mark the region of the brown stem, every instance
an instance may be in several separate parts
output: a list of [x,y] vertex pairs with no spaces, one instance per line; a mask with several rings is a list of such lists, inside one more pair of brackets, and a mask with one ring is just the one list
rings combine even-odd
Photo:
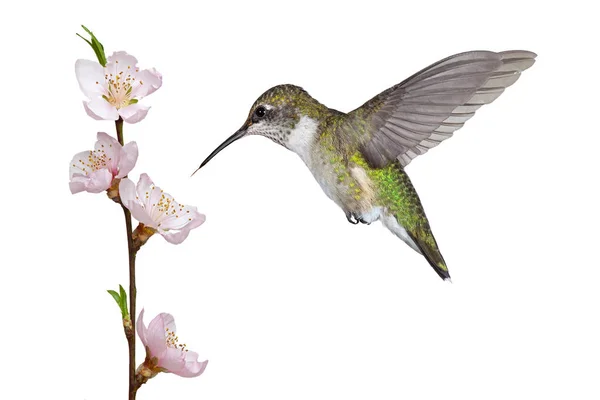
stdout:
[[131,334],[127,336],[129,352],[129,400],[135,400],[136,393],[137,389],[135,379],[135,371],[136,367],[135,358],[135,346],[136,340],[135,336],[136,300],[135,269],[136,250],[132,236],[132,224],[131,213],[126,207],[122,206],[124,213],[126,225],[128,247],[129,259],[129,310],[131,322]]
[[[136,381],[135,370],[136,370],[135,359],[135,337],[136,301],[135,268],[135,263],[137,250],[134,244],[132,222],[131,213],[126,207],[122,205],[125,218],[129,260],[129,310],[131,322],[131,329],[126,334],[128,343],[129,357],[129,391],[128,400],[135,400],[137,390],[139,386]],[[117,139],[122,146],[124,145],[123,132],[123,121],[120,117],[116,122]]]

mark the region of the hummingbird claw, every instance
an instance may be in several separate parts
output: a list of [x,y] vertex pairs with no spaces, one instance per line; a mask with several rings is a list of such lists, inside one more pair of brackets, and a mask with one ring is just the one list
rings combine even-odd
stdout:
[[355,225],[359,223],[359,221],[354,213],[346,213],[346,217],[348,221],[349,222]]
[[350,212],[346,214],[346,216],[347,220],[352,224],[356,225],[357,224],[360,222],[360,223],[369,225],[372,223],[368,221],[367,221],[360,216],[355,213],[351,212]]

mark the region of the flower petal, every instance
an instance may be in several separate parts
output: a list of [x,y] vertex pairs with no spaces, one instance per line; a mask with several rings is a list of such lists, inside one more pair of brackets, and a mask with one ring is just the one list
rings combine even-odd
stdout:
[[185,367],[176,374],[183,377],[195,377],[201,375],[204,371],[208,363],[208,360],[201,362],[198,361],[198,354],[191,351],[185,353]]
[[140,200],[146,207],[149,211],[149,200],[145,196],[145,194],[150,192],[154,184],[150,177],[145,173],[141,173],[140,177],[136,186],[136,190],[138,194],[144,195]]
[[161,235],[167,241],[172,244],[179,244],[183,242],[189,235],[190,229],[184,228],[180,230],[173,230],[167,231],[160,229],[158,230]]
[[[115,150],[121,147],[121,146],[117,139],[111,136],[104,132],[97,132],[97,139],[96,148],[100,148],[98,146],[102,148],[107,152],[109,156],[113,157],[114,156],[118,156],[118,151]],[[105,147],[109,147],[109,149],[105,149],[104,147],[101,147],[101,145],[105,145]],[[110,154],[109,152],[110,149]]]
[[96,120],[101,120],[105,119],[97,115],[93,112],[91,110],[88,106],[88,103],[90,102],[83,101],[84,111],[85,109],[86,114]]
[[100,169],[102,170],[95,171],[88,175],[89,179],[88,183],[86,187],[86,191],[93,193],[99,193],[104,191],[110,188],[112,181],[113,177],[111,173],[106,169]]
[[147,331],[148,331],[144,323],[143,322],[144,310],[143,308],[139,314],[136,324],[137,333],[145,347],[148,345],[147,335]]
[[118,110],[118,114],[122,117],[125,122],[132,124],[139,122],[145,118],[150,108],[149,106],[145,106],[138,103],[136,103],[125,107]]
[[103,67],[97,62],[82,59],[78,59],[75,64],[75,72],[80,87],[83,93],[90,99],[97,97],[99,97],[106,92],[105,84],[104,71]]
[[[141,174],[136,188],[140,201],[143,205],[146,212],[153,220],[157,225],[159,222],[155,215],[156,213],[154,209],[159,201],[162,195],[161,189],[155,185],[151,178],[145,173]],[[171,198],[168,194],[164,193],[165,197]]]
[[173,324],[173,317],[169,314],[165,313],[161,313],[154,318],[149,324],[146,338],[148,342],[147,346],[149,347],[152,356],[162,359],[168,349],[166,341],[167,332],[166,329],[167,325]]
[[115,176],[118,174],[118,166],[121,156],[121,151],[122,147],[116,139],[104,132],[97,132],[97,140],[94,152],[95,156],[103,159],[107,169]]
[[180,221],[175,222],[175,218],[170,218],[162,223],[159,232],[169,243],[178,244],[184,241],[188,236],[190,231],[195,228],[198,227],[204,223],[206,219],[205,215],[201,214],[195,210],[195,207],[187,206],[194,209],[194,210],[177,219],[178,220],[187,218],[187,220],[182,227],[173,229],[165,230],[170,226],[176,226],[174,225]]
[[113,177],[111,173],[106,169],[102,169],[91,172],[86,175],[76,173],[71,177],[70,188],[72,193],[74,194],[84,190],[91,193],[99,193],[108,189],[111,185]]
[[122,179],[119,185],[119,195],[122,203],[129,209],[130,204],[137,202],[137,194],[135,184],[130,179],[126,178]]
[[118,173],[116,176],[117,178],[121,178],[127,175],[134,167],[136,163],[138,156],[138,148],[136,142],[133,141],[128,143],[122,147],[117,167],[118,169]]
[[69,169],[69,179],[72,179],[76,174],[81,175],[86,175],[86,171],[90,171],[87,168],[89,167],[87,162],[91,156],[92,152],[88,150],[75,154],[71,161]]
[[83,104],[87,114],[91,117],[97,120],[117,120],[119,116],[117,109],[101,97],[97,97],[86,103],[84,100]]
[[72,194],[75,194],[80,192],[85,191],[85,182],[86,181],[77,179],[69,182],[69,187]]
[[138,60],[133,56],[124,51],[117,51],[107,58],[107,62],[106,69],[108,73],[112,73],[114,76],[118,76],[121,71],[126,74],[128,70],[135,71],[137,66]]
[[141,173],[140,178],[136,187],[139,193],[140,192],[145,191],[149,189],[150,187],[154,185],[153,181],[152,180],[147,173]]
[[189,229],[193,229],[205,222],[206,218],[205,216],[197,211],[196,207],[192,206],[181,206],[177,203],[175,203],[177,214],[171,215],[161,221],[161,228],[168,230],[177,230],[182,229],[185,227],[189,227]]
[[157,224],[153,221],[141,204],[136,202],[127,207],[130,211],[133,217],[139,222],[147,226],[156,230],[158,228]]
[[148,77],[148,83],[150,87],[147,92],[146,95],[147,96],[153,93],[161,87],[163,78],[161,73],[156,70],[155,68],[150,68],[152,69],[147,70],[151,76]]
[[154,68],[141,71],[137,73],[136,78],[141,84],[136,88],[135,97],[140,99],[153,93],[157,90],[162,86],[162,75]]
[[119,187],[119,194],[122,204],[128,209],[129,209],[133,217],[139,222],[152,228],[157,228],[156,224],[150,217],[138,199],[138,193],[135,184],[130,179],[126,178],[121,180]]
[[163,321],[165,328],[165,329],[169,329],[170,332],[176,332],[176,326],[173,315],[167,313],[163,313],[164,317],[163,316]]
[[169,372],[179,375],[179,374],[185,367],[185,356],[183,351],[179,348],[167,347],[167,348],[163,355],[159,360],[158,366],[165,369]]

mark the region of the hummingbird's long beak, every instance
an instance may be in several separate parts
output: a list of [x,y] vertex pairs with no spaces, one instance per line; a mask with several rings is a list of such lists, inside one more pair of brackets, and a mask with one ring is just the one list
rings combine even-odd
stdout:
[[198,168],[192,175],[192,176],[205,165],[222,150],[228,146],[232,143],[241,138],[246,134],[246,130],[247,128],[245,124],[244,126],[237,131],[229,137],[212,152],[201,164]]

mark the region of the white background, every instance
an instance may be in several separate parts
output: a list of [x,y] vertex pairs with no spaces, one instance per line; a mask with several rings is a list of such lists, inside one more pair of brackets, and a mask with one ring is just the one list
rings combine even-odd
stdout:
[[[164,310],[175,315],[181,339],[211,362],[203,376],[189,380],[163,373],[139,390],[138,399],[538,399],[599,399],[600,362],[598,223],[598,28],[591,2],[571,1],[562,5],[507,0],[491,3],[476,1],[327,3],[250,1],[242,3],[118,2],[16,2],[4,6],[0,17],[2,222],[0,297],[2,309],[0,399],[126,399],[127,351],[117,307],[105,290],[127,284],[126,249],[122,211],[102,195],[70,194],[67,183],[68,164],[74,153],[92,148],[97,130],[114,134],[114,123],[94,121],[84,113],[73,69],[76,58],[95,59],[90,47],[74,35],[82,22],[96,33],[108,51],[125,50],[139,58],[142,67],[156,67],[164,76],[164,87],[143,102],[153,106],[144,122],[125,126],[125,139],[137,141],[141,153],[133,177],[145,172],[183,203],[197,205],[208,221],[178,247],[154,236],[138,256],[138,302],[149,318]],[[234,143],[194,177],[189,176],[210,151],[242,124],[254,99],[271,86],[282,83],[300,84],[325,105],[347,112],[425,66],[451,54],[474,49],[524,49],[538,52],[538,62],[493,104],[485,107],[453,137],[406,168],[417,188],[455,283],[442,283],[424,259],[378,224],[353,226],[324,194],[298,157],[260,136]]]

